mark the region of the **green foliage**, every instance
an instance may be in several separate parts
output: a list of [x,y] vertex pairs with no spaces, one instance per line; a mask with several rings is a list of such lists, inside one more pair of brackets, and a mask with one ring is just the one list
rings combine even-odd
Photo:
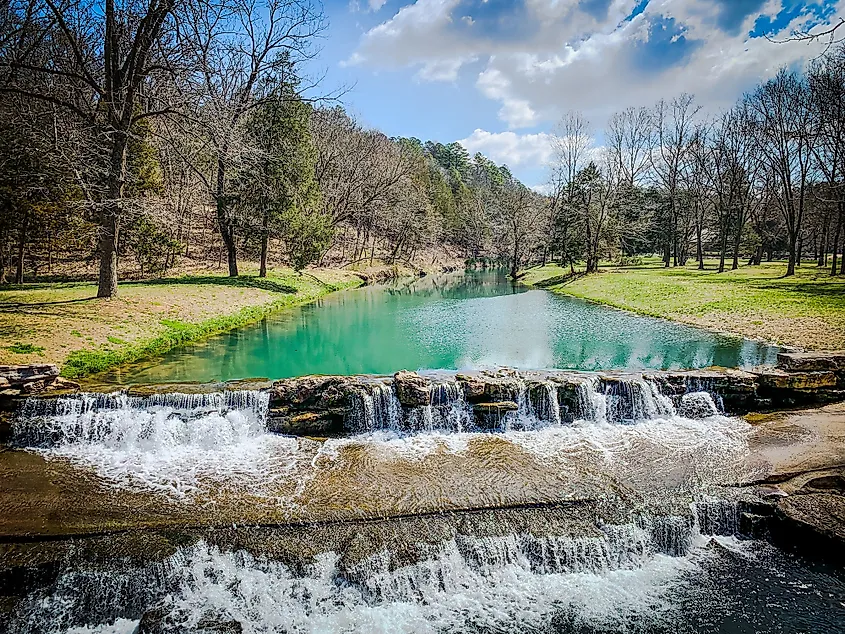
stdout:
[[127,158],[128,180],[126,189],[129,196],[140,197],[147,195],[160,194],[164,186],[163,178],[157,150],[150,142],[152,132],[148,119],[143,119],[133,124],[127,145]]
[[333,234],[333,229],[330,217],[319,212],[302,210],[296,207],[292,207],[283,214],[281,221],[284,227],[283,240],[285,244],[290,266],[299,272],[320,257],[330,244]]
[[291,266],[300,270],[319,257],[331,240],[331,229],[326,218],[311,211],[318,206],[320,192],[315,176],[316,150],[312,142],[309,128],[310,106],[299,99],[292,86],[282,84],[272,99],[253,112],[248,123],[248,133],[260,153],[259,159],[250,165],[248,170],[240,175],[235,188],[239,195],[239,205],[248,225],[252,225],[254,237],[260,237],[262,244],[271,237],[281,238],[286,244]]
[[41,354],[46,348],[29,343],[24,343],[18,342],[5,347],[5,349],[17,354]]
[[142,275],[149,274],[157,274],[163,272],[166,268],[170,254],[177,252],[181,249],[181,245],[149,218],[145,216],[139,216],[127,224],[124,236],[124,245],[131,250],[140,269]]

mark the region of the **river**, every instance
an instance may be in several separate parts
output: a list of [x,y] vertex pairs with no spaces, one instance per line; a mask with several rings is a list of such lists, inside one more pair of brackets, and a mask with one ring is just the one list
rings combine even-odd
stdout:
[[430,276],[411,282],[372,286],[333,294],[312,304],[281,312],[257,324],[176,349],[163,357],[111,372],[104,378],[124,383],[200,381],[205,382],[260,377],[273,379],[313,374],[390,374],[399,370],[470,369],[500,366],[528,369],[624,370],[698,368],[710,366],[746,367],[775,361],[776,347],[736,337],[726,336],[662,320],[634,315],[588,302],[512,284],[502,271],[486,271]]

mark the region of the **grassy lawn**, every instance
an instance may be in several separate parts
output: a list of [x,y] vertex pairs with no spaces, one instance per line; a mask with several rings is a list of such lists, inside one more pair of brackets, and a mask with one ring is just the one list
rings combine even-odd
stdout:
[[277,269],[270,271],[267,278],[259,278],[247,268],[247,275],[232,279],[218,274],[197,275],[120,284],[118,297],[110,300],[96,299],[96,285],[92,283],[57,283],[14,286],[0,291],[0,364],[48,362],[60,364],[64,377],[75,378],[166,351],[178,345],[258,321],[272,311],[307,302],[333,291],[360,285],[361,279],[344,271],[318,270],[299,275],[291,270]]
[[686,267],[664,269],[658,258],[646,260],[642,265],[627,267],[605,267],[597,274],[564,280],[569,270],[553,265],[528,270],[523,280],[527,284],[540,286],[553,291],[648,315],[665,318],[709,329],[806,349],[845,349],[845,277],[832,277],[812,264],[801,265],[795,277],[784,278],[786,263],[767,263],[757,267],[742,266],[737,270],[718,274],[716,260],[706,262],[706,271],[697,270],[694,263]]

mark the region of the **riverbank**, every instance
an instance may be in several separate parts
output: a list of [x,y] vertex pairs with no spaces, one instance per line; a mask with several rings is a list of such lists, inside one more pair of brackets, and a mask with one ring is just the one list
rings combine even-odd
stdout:
[[259,321],[272,312],[312,301],[329,293],[358,286],[364,283],[361,276],[351,271],[316,269],[300,275],[289,269],[272,269],[266,278],[260,278],[247,268],[247,274],[231,279],[219,273],[202,273],[162,279],[121,283],[119,297],[109,300],[96,298],[96,284],[87,282],[25,284],[0,290],[0,364],[54,363],[60,366],[64,377],[77,378],[168,351],[176,346]]
[[828,271],[809,265],[801,266],[794,277],[784,278],[785,263],[769,263],[718,274],[715,261],[709,261],[705,271],[696,270],[694,263],[686,267],[664,269],[658,260],[649,259],[641,265],[624,267],[604,267],[595,275],[570,277],[568,268],[552,265],[527,270],[521,281],[529,285],[645,315],[654,316],[711,330],[808,350],[845,349],[845,278],[830,276]]

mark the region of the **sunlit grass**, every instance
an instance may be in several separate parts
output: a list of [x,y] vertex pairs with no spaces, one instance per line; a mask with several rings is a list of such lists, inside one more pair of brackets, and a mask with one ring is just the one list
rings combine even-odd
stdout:
[[[685,267],[664,268],[659,258],[646,258],[641,265],[624,267],[603,266],[598,274],[567,279],[547,287],[553,291],[648,315],[657,316],[806,348],[837,348],[845,346],[845,278],[830,276],[829,270],[806,264],[798,268],[796,276],[784,277],[787,265],[783,262],[765,263],[759,266],[742,266],[737,270],[718,273],[718,261],[709,259],[703,272],[693,262]],[[529,270],[522,280],[529,284],[539,284],[569,274],[569,268],[554,265]]]

